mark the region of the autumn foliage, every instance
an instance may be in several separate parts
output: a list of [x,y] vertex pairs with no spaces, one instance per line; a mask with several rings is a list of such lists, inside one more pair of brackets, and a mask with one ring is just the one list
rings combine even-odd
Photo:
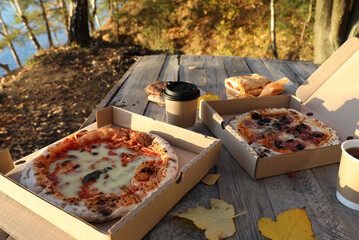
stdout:
[[[139,0],[137,1],[126,1],[120,9],[118,14],[114,15],[110,21],[118,21],[119,32],[112,31],[110,38],[123,42],[139,44],[152,49],[166,50],[170,53],[247,56],[248,57],[272,58],[272,54],[269,48],[271,44],[270,39],[270,0],[264,0],[203,0],[179,0],[167,1]],[[275,5],[276,19],[277,48],[280,59],[305,60],[312,60],[313,52],[312,29],[313,21],[306,29],[302,45],[299,49],[298,45],[303,26],[308,17],[309,7],[309,1],[304,0],[292,1],[278,0]],[[108,21],[107,26],[112,24]]]

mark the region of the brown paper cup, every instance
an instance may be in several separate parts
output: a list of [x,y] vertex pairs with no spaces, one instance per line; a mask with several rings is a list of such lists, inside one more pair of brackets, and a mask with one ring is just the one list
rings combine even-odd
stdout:
[[168,82],[163,94],[165,99],[166,115],[167,123],[185,128],[189,128],[195,124],[197,108],[197,100],[200,95],[200,92],[196,85],[186,82]]
[[358,139],[354,140],[350,140],[343,142],[341,146],[342,152],[338,174],[337,189],[336,195],[339,201],[346,206],[352,209],[359,210],[359,160],[350,155],[346,150],[353,147],[359,147],[359,140]]
[[171,101],[166,99],[165,102],[167,123],[185,128],[191,127],[195,124],[197,105],[197,99],[189,101]]

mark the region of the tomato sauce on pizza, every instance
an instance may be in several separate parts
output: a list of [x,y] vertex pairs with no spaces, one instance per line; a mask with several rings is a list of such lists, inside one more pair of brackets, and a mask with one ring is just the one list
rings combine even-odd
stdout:
[[311,149],[324,146],[328,146],[338,144],[339,140],[334,130],[323,123],[307,116],[293,109],[279,108],[271,108],[267,109],[254,110],[237,116],[230,121],[230,125],[242,136],[243,136],[251,147],[261,156],[271,156],[284,153],[288,153],[300,151],[306,149]]
[[77,133],[47,147],[34,158],[24,169],[20,180],[21,184],[69,212],[89,221],[101,222],[125,215],[165,182],[176,176],[178,169],[178,159],[173,149],[165,140],[156,135],[118,128],[103,128],[94,131]]

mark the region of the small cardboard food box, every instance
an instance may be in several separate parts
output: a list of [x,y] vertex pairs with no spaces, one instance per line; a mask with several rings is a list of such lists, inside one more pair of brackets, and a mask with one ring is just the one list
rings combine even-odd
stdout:
[[157,224],[160,220],[211,168],[219,160],[221,145],[221,140],[216,139],[158,121],[114,107],[108,107],[97,112],[97,122],[87,127],[87,131],[105,126],[122,127],[145,132],[149,132],[161,136],[171,144],[179,158],[179,173],[176,179],[171,179],[141,203],[132,211],[122,218],[103,223],[89,223],[64,211],[60,208],[23,187],[18,182],[22,170],[36,153],[30,155],[15,162],[14,168],[9,152],[4,150],[0,155],[0,227],[17,239],[84,239],[88,240],[115,239],[140,239]]
[[200,118],[214,134],[218,138],[222,139],[224,145],[232,155],[253,179],[257,179],[334,163],[339,161],[341,152],[340,145],[331,146],[308,150],[300,151],[294,153],[277,155],[272,157],[260,157],[234,129],[227,124],[233,116],[256,109],[273,108],[293,108],[307,115],[315,118],[325,123],[336,131],[341,142],[347,139],[356,138],[359,118],[359,38],[351,38],[344,43],[333,55],[308,78],[307,83],[299,87],[296,92],[296,96],[288,95],[240,99],[235,99],[201,102],[200,111]]

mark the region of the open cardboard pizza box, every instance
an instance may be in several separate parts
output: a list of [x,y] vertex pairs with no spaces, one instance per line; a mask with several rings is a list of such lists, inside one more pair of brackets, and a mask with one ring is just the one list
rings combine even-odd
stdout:
[[97,112],[97,122],[91,125],[85,129],[94,129],[109,125],[122,127],[140,131],[153,133],[161,136],[169,142],[179,157],[180,171],[176,179],[172,179],[166,183],[126,216],[120,219],[115,219],[109,222],[92,224],[72,215],[21,186],[18,182],[22,170],[36,153],[34,153],[15,162],[15,167],[8,151],[0,152],[0,227],[17,239],[84,239],[88,240],[115,239],[140,239],[158,223],[167,213],[211,168],[220,158],[221,140],[209,137],[181,128],[158,121],[114,107],[108,107]]
[[357,138],[359,133],[355,131],[359,128],[359,38],[351,38],[344,43],[333,55],[308,78],[307,82],[297,89],[296,96],[286,95],[240,99],[235,99],[201,102],[200,109],[200,118],[216,136],[222,140],[223,144],[234,157],[253,179],[257,179],[334,163],[339,161],[341,151],[339,145],[309,150],[263,158],[258,156],[243,138],[239,137],[237,133],[227,124],[233,116],[253,110],[267,108],[294,108],[323,122],[336,131],[341,141],[352,138]]

